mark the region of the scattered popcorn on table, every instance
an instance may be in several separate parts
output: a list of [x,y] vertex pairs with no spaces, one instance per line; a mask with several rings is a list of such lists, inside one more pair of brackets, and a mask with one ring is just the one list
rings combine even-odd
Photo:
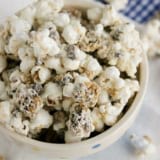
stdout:
[[156,147],[154,143],[153,143],[151,138],[150,137],[145,135],[146,136],[141,137],[137,135],[134,134],[130,136],[130,139],[131,143],[135,150],[135,152],[138,156],[142,157],[146,157],[151,155],[155,153],[156,151]]
[[[122,20],[110,5],[104,6],[101,8],[90,8],[83,12],[75,8],[63,8],[63,0],[39,0],[10,18],[6,23],[0,26],[0,117],[0,122],[9,129],[23,135],[34,139],[48,141],[46,137],[49,131],[55,136],[51,138],[53,143],[70,143],[82,141],[104,131],[115,124],[124,115],[124,110],[130,101],[132,101],[140,87],[138,76],[139,66],[141,62],[143,49],[138,33],[131,24]],[[61,137],[61,141],[55,139],[55,137]]]
[[143,40],[144,48],[147,52],[147,53],[150,58],[155,56],[159,56],[160,54],[160,19],[157,18],[156,20],[156,18],[152,20],[147,23],[144,28],[145,28],[144,31],[141,32],[142,40]]

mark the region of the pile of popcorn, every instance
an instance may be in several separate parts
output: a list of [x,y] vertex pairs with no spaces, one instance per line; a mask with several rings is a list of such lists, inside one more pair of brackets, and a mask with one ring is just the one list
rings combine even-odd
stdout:
[[0,28],[0,122],[11,130],[28,137],[36,139],[43,133],[49,131],[50,135],[56,136],[60,135],[63,139],[63,143],[71,143],[80,141],[88,138],[95,133],[100,133],[112,126],[122,117],[124,109],[131,101],[139,90],[138,70],[142,59],[142,54],[143,50],[139,36],[139,33],[135,30],[133,25],[121,20],[114,9],[109,5],[99,8],[91,8],[85,11],[72,8],[64,8],[64,4],[62,0],[39,0],[8,19]]

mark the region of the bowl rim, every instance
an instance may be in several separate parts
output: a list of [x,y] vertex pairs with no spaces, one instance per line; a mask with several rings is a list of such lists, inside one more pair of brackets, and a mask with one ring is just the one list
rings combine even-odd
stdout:
[[[116,133],[122,126],[126,124],[132,115],[138,111],[141,107],[141,105],[140,105],[143,100],[147,88],[149,73],[147,56],[143,51],[142,56],[142,61],[140,65],[140,90],[136,95],[132,103],[132,104],[127,111],[122,117],[115,125],[103,132],[99,134],[94,137],[90,138],[80,142],[67,144],[59,144],[53,143],[43,142],[33,139],[26,137],[15,132],[11,131],[4,126],[0,124],[0,129],[2,129],[4,133],[16,140],[23,143],[34,147],[41,148],[49,150],[66,150],[71,149],[75,150],[75,147],[83,148],[84,146],[89,145],[93,146],[99,142],[105,140],[105,137],[110,137],[111,135]],[[102,6],[102,5],[98,3],[98,6]],[[96,3],[98,2],[94,2],[94,4]]]

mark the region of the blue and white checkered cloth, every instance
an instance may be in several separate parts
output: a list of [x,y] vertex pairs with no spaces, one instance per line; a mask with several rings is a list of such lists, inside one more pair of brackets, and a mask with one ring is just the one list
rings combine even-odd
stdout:
[[[124,15],[139,23],[144,23],[148,21],[158,12],[160,12],[160,0],[129,0],[129,1],[126,7],[123,11],[121,11]],[[104,2],[104,0],[99,0],[102,2]]]

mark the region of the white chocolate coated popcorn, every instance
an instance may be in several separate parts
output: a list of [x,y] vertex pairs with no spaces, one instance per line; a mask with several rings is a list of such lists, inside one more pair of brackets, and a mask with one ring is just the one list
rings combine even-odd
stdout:
[[98,132],[102,132],[104,129],[104,125],[105,127],[103,119],[102,120],[102,116],[98,109],[99,108],[93,108],[95,109],[91,112],[92,120],[94,126],[96,131]]
[[56,15],[55,14],[54,21],[55,25],[58,27],[62,27],[62,28],[69,24],[70,22],[70,18],[68,14],[66,13],[60,13]]
[[34,56],[38,58],[45,58],[47,55],[52,56],[53,56],[59,53],[60,50],[56,41],[49,37],[49,33],[50,34],[48,29],[46,29],[41,31],[35,32],[36,31],[31,32],[32,38],[31,42],[31,46],[33,47],[34,52]]
[[11,114],[13,115],[12,116],[8,127],[9,127],[13,130],[22,135],[23,135],[27,136],[29,132],[29,121],[25,120],[23,120],[22,115],[20,112],[15,112]]
[[145,135],[141,137],[135,134],[134,134],[130,136],[130,140],[131,144],[134,148],[136,154],[141,157],[146,158],[148,157],[148,159],[150,155],[151,157],[151,155],[156,153],[156,147],[154,143],[153,143],[151,138],[149,136]]
[[29,125],[30,131],[33,135],[40,132],[42,130],[40,129],[46,128],[50,128],[48,127],[52,124],[53,120],[52,116],[46,111],[42,109],[43,110],[40,110],[36,117],[34,117],[36,118],[32,120],[30,126]]
[[32,119],[32,118],[36,116],[36,114],[40,111],[43,106],[43,101],[42,99],[35,90],[31,88],[27,88],[24,86],[20,85],[18,88],[14,97],[16,104],[25,117],[28,117]]
[[31,57],[25,56],[27,57],[23,57],[23,58],[20,65],[20,69],[23,73],[27,73],[31,71],[31,70],[35,65],[35,59]]
[[46,84],[44,88],[44,92],[42,96],[46,104],[51,108],[55,108],[56,110],[60,110],[61,108],[60,100],[62,99],[62,95],[63,93],[62,88],[55,83],[50,82]]
[[9,21],[10,27],[10,31],[12,35],[17,34],[22,34],[24,31],[24,33],[29,32],[29,31],[31,28],[31,24],[30,24],[26,21],[22,19],[15,16],[14,16],[10,18]]
[[37,67],[33,67],[31,71],[31,74],[35,83],[38,83],[43,84],[48,80],[50,79],[51,75],[51,73],[49,69],[42,66],[35,66]]
[[41,24],[45,21],[48,21],[53,19],[54,14],[58,13],[62,8],[64,4],[63,0],[39,0],[36,4],[36,12],[35,16],[37,19],[39,24]]
[[89,109],[85,108],[85,106],[80,106],[77,104],[76,104],[72,106],[70,110],[70,114],[69,121],[68,120],[67,125],[68,131],[66,132],[65,139],[67,143],[75,142],[79,141],[83,138],[89,137],[91,132],[94,130],[94,125],[93,127],[92,122],[90,114],[91,114]]
[[142,58],[143,47],[138,34],[133,25],[121,19],[111,5],[102,6],[102,8],[90,8],[82,11],[76,8],[65,8],[62,0],[37,0],[37,1],[9,18],[4,24],[0,26],[0,122],[9,129],[27,137],[46,142],[61,143],[72,143],[82,141],[106,130],[117,122],[122,117],[127,106],[133,101],[136,94],[140,90],[139,75],[139,68]]
[[85,35],[86,29],[81,25],[79,21],[75,20],[72,20],[74,21],[70,21],[72,22],[64,28],[62,35],[64,39],[65,39],[67,43],[71,44],[75,44]]
[[117,12],[114,10],[115,9],[110,6],[106,6],[106,8],[104,8],[102,15],[102,17],[100,21],[102,25],[103,24],[105,26],[111,25],[115,23],[118,19]]

